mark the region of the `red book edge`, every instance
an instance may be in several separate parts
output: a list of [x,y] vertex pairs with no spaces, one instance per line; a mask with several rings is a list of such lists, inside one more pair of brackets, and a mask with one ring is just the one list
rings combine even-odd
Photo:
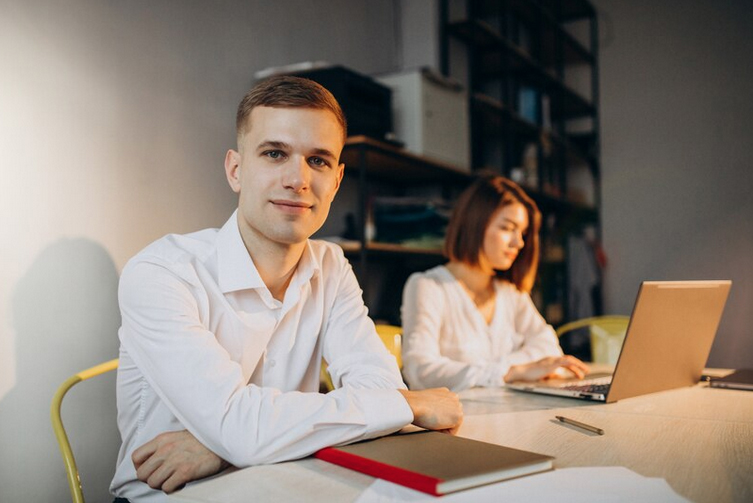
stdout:
[[329,447],[317,451],[313,456],[319,459],[375,477],[390,481],[434,496],[441,496],[441,493],[437,492],[437,486],[445,480],[432,477],[383,463],[342,451],[335,447]]

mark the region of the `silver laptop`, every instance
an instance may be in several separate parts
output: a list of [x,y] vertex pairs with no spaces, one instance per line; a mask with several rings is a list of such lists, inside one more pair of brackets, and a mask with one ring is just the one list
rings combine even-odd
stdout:
[[588,375],[584,380],[556,379],[546,381],[509,383],[507,387],[515,390],[599,401],[609,403],[622,399],[664,390],[694,385],[699,381],[719,324],[731,285],[731,280],[714,281],[646,281],[641,284],[629,323],[618,361],[612,375]]

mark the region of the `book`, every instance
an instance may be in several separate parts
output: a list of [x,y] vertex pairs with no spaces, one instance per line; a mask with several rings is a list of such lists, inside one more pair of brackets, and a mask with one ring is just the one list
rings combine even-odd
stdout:
[[709,385],[712,387],[745,390],[753,390],[753,369],[739,369],[724,377],[711,379]]
[[316,458],[436,496],[452,492],[544,471],[551,470],[554,457],[432,431],[420,431],[406,434],[396,434],[344,446],[325,448],[313,454]]

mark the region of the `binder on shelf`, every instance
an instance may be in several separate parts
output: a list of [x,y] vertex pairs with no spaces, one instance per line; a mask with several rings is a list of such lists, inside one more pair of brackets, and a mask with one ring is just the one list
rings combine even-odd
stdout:
[[345,446],[325,448],[314,454],[316,458],[433,495],[440,495],[535,473],[551,470],[553,457],[432,431],[420,431],[412,433],[392,435]]

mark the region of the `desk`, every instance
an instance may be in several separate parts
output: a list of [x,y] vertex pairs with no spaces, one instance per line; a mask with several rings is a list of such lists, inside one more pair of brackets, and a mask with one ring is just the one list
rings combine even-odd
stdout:
[[[664,478],[682,496],[697,502],[753,502],[753,392],[709,388],[702,384],[694,387],[672,390],[624,400],[613,404],[601,404],[564,398],[532,395],[501,389],[472,389],[461,393],[466,417],[458,435],[470,438],[553,455],[557,468],[587,466],[624,466],[644,476]],[[228,503],[254,501],[315,501],[352,502],[374,481],[371,477],[321,461],[309,458],[299,461],[247,468],[194,484],[171,496],[171,502]],[[603,428],[606,434],[601,436],[560,423],[554,419],[556,413]]]

